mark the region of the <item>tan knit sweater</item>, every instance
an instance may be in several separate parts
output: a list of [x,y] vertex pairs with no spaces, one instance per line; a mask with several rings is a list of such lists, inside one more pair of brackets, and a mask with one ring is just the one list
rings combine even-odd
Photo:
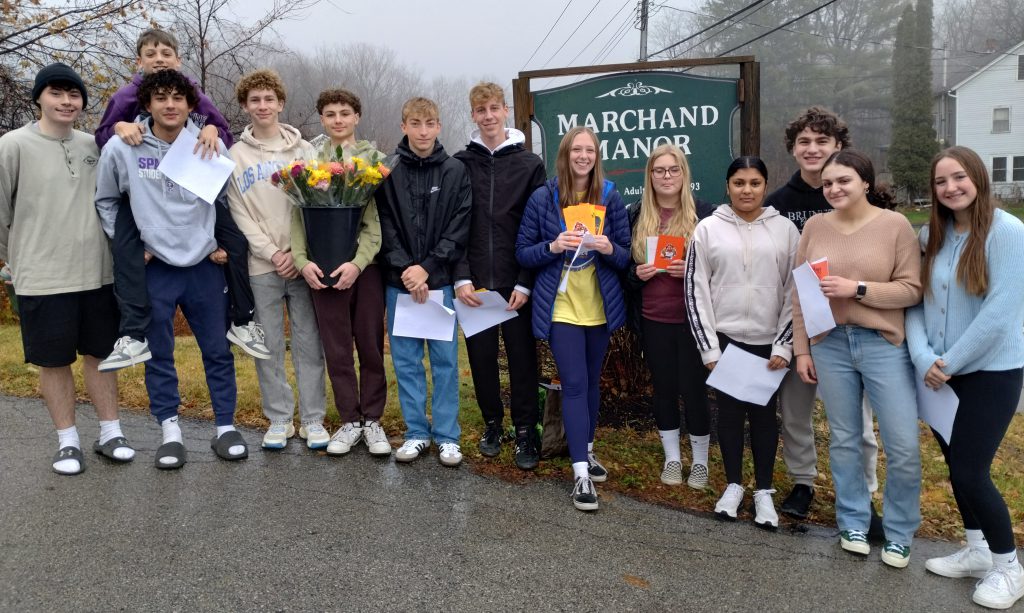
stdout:
[[[850,298],[831,298],[830,305],[837,325],[849,324],[876,330],[893,345],[900,345],[905,339],[904,309],[920,302],[922,296],[920,247],[912,227],[905,217],[892,211],[883,210],[881,214],[853,233],[845,235],[835,230],[831,222],[834,212],[816,214],[806,222],[798,248],[796,260],[797,265],[827,257],[830,275],[867,283],[866,296],[860,301]],[[808,340],[797,293],[793,291],[794,355],[810,354],[810,345],[823,338],[825,334]]]

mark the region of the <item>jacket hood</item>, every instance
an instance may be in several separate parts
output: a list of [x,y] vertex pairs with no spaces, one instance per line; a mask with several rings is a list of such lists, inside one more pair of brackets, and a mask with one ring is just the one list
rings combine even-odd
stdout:
[[772,206],[767,206],[763,208],[758,218],[752,222],[748,222],[744,220],[735,213],[730,204],[721,204],[712,214],[729,222],[740,224],[751,223],[764,223],[768,218],[779,216],[779,212]]
[[807,194],[811,194],[815,192],[820,192],[822,188],[816,188],[811,186],[803,180],[799,170],[798,169],[791,177],[787,183],[787,186],[795,191]]
[[273,147],[269,146],[266,142],[258,140],[253,134],[253,125],[249,124],[244,128],[239,140],[259,150],[270,152],[278,152],[292,149],[299,144],[302,139],[301,133],[295,128],[286,124],[279,124],[279,133],[283,140],[278,145]]
[[507,149],[514,149],[517,145],[521,147],[525,146],[525,134],[520,130],[513,128],[506,128],[506,139],[492,151],[481,139],[479,130],[474,130],[471,134],[471,144],[477,145],[486,151],[495,155]]
[[[143,137],[143,146],[147,146],[162,151],[168,150],[171,144],[155,136],[152,131],[152,118],[150,117],[143,122],[143,127],[142,131]],[[197,137],[201,131],[195,124],[189,116],[183,129],[188,132]]]
[[421,157],[414,152],[409,146],[408,141],[408,137],[404,136],[396,149],[396,153],[402,162],[412,165],[434,165],[443,163],[449,156],[439,141],[435,140],[434,148],[431,154],[426,157]]

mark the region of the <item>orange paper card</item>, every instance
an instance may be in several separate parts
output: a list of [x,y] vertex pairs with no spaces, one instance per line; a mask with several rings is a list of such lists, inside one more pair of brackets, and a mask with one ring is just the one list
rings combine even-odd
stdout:
[[672,261],[683,259],[685,238],[677,236],[659,235],[655,252],[654,266],[658,270],[666,270]]
[[593,210],[595,222],[595,226],[596,230],[592,233],[596,235],[602,234],[603,230],[606,212],[606,207],[601,205],[593,205]]
[[563,209],[563,214],[565,219],[567,231],[581,231],[585,230],[590,233],[594,234],[595,219],[592,205],[588,204],[581,204],[570,206]]
[[822,258],[813,262],[809,262],[810,266],[820,280],[829,275],[829,270],[827,258]]

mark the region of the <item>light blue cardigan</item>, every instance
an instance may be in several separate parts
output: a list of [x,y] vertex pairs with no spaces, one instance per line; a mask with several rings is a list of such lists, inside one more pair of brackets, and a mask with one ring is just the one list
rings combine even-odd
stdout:
[[[957,266],[967,240],[967,234],[956,234],[950,221],[943,244],[937,254],[931,271],[930,288],[921,304],[906,310],[906,335],[912,360],[920,377],[940,358],[946,363],[945,374],[956,375],[982,371],[1002,371],[1024,367],[1024,241],[1024,223],[1002,210],[996,209],[985,247],[989,280],[987,293],[983,296],[970,295],[956,280]],[[921,231],[921,245],[927,244],[927,226]]]

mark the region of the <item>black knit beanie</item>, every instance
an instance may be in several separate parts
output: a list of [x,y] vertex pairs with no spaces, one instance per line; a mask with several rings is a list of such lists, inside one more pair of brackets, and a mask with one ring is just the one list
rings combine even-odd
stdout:
[[88,102],[86,89],[83,81],[79,75],[70,67],[62,63],[53,63],[40,70],[35,79],[35,83],[32,92],[32,100],[38,105],[38,99],[46,86],[57,82],[69,84],[73,86],[80,91],[83,99],[83,109],[87,106]]

